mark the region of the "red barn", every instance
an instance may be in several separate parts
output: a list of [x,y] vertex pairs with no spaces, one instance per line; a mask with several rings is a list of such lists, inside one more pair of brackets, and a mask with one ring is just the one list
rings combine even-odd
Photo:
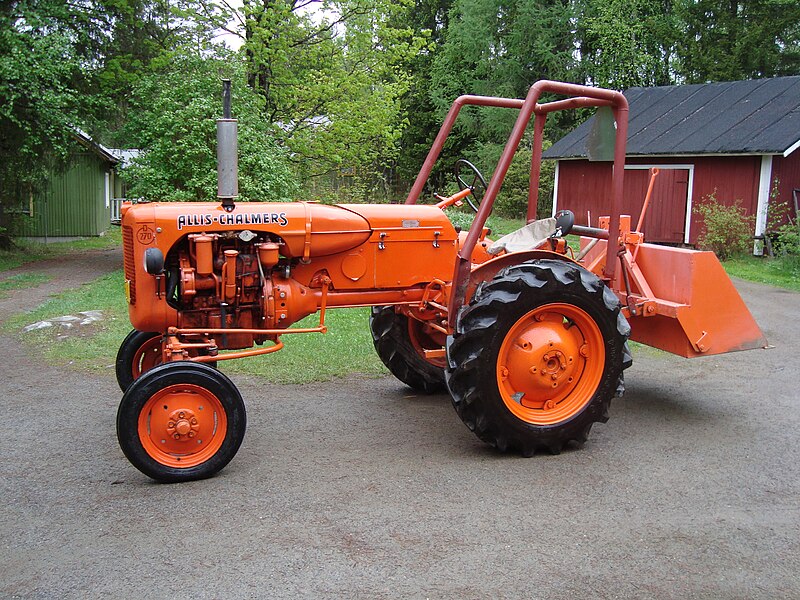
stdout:
[[[748,214],[756,215],[756,236],[764,234],[769,203],[789,203],[791,217],[797,217],[793,189],[800,193],[800,76],[758,80],[648,88],[631,88],[624,93],[630,105],[625,184],[624,213],[633,215],[636,222],[647,190],[650,166],[660,168],[643,231],[648,241],[682,244],[695,244],[701,226],[691,206],[713,192],[720,203],[731,204],[740,199]],[[565,207],[575,212],[577,224],[597,224],[597,217],[609,214],[610,204],[611,163],[587,159],[587,141],[594,125],[595,116],[561,139],[544,153],[545,158],[557,159],[554,192],[554,211]],[[772,188],[777,189],[777,196],[771,197]]]

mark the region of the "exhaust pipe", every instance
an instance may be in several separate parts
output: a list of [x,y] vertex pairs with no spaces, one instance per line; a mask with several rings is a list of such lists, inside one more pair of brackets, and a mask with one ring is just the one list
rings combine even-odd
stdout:
[[216,121],[217,127],[217,149],[218,197],[222,202],[222,206],[225,211],[230,212],[236,207],[234,201],[238,194],[238,123],[236,119],[231,118],[231,83],[230,79],[223,79],[223,118]]

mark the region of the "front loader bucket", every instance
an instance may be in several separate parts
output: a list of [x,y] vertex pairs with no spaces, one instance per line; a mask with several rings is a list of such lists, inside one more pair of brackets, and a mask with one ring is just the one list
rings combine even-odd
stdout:
[[[613,288],[629,311],[629,320],[632,330],[630,339],[685,357],[693,357],[766,347],[767,341],[714,253],[643,243],[628,245],[628,250],[623,256],[624,270],[615,278]],[[602,276],[607,241],[598,240],[585,256],[584,264],[592,271]],[[580,245],[585,248],[591,240],[582,236]]]
[[633,340],[686,357],[694,357],[764,347],[767,341],[714,253],[642,243],[639,246],[633,269],[637,266],[652,295],[654,315],[649,317],[646,309],[642,315],[630,318]]

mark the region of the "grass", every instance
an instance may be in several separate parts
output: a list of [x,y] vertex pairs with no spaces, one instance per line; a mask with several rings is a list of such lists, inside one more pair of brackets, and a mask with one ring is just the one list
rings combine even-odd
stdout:
[[0,281],[0,298],[5,298],[9,296],[8,292],[18,289],[36,287],[51,280],[51,277],[43,274],[22,273],[10,276]]
[[112,227],[104,236],[85,238],[80,240],[47,244],[40,242],[21,240],[15,240],[16,247],[10,250],[0,250],[0,272],[9,270],[30,262],[52,258],[68,253],[94,249],[101,249],[117,247],[121,245],[121,227]]
[[728,259],[722,263],[728,275],[751,281],[776,286],[800,292],[800,258],[795,257],[779,258],[745,256]]
[[[76,289],[68,290],[54,296],[34,310],[12,316],[4,323],[3,328],[8,332],[19,333],[23,342],[40,351],[48,361],[57,364],[74,364],[92,370],[99,370],[113,367],[116,351],[120,342],[130,329],[122,284],[123,276],[121,270],[99,278]],[[105,318],[102,322],[90,326],[67,328],[57,326],[25,333],[20,332],[24,326],[35,322],[65,315],[72,315],[89,310],[102,310]]]
[[[17,333],[26,325],[39,321],[89,310],[101,310],[105,317],[102,322],[83,328],[77,326],[67,329],[57,326],[19,334],[24,342],[41,351],[47,361],[56,364],[67,364],[92,371],[107,371],[113,369],[117,350],[121,341],[130,330],[124,293],[122,271],[117,271],[74,290],[68,290],[55,296],[33,311],[13,316],[4,326],[7,331]],[[307,334],[287,335],[281,338],[286,348],[274,354],[246,359],[220,362],[220,368],[227,373],[261,376],[277,383],[306,383],[314,381],[325,381],[354,374],[373,376],[388,373],[373,350],[368,324],[369,308],[329,310],[325,319],[330,331],[326,334]],[[318,315],[313,315],[295,325],[295,327],[318,325]]]

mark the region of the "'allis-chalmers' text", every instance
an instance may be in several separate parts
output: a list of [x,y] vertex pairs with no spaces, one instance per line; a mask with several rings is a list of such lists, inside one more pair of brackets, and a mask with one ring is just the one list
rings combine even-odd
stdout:
[[285,227],[289,223],[285,212],[279,213],[228,213],[216,215],[208,214],[193,214],[181,215],[177,217],[177,227],[179,231],[186,227],[207,227],[216,224],[223,226],[246,225],[265,225],[276,224],[281,227]]

